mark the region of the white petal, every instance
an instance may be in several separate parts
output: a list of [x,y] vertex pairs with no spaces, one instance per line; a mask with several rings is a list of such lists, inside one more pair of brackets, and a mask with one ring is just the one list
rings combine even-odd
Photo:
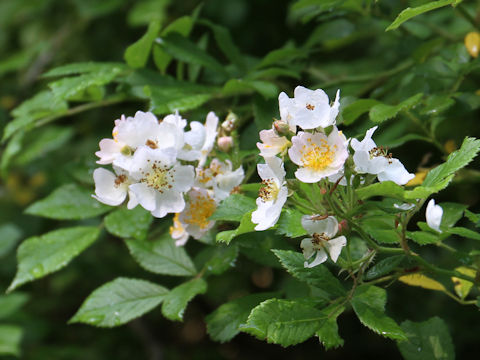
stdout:
[[312,238],[306,238],[301,241],[300,246],[302,249],[304,257],[307,261],[316,251],[316,250],[313,245],[312,240]]
[[403,165],[398,159],[391,159],[383,171],[378,174],[378,179],[380,182],[385,181],[392,181],[399,185],[403,185],[415,177],[415,175],[408,172]]
[[129,186],[129,190],[131,190],[135,196],[139,204],[145,209],[149,211],[153,211],[156,205],[155,202],[155,195],[156,191],[143,183],[137,183]]
[[431,199],[428,204],[426,210],[426,221],[429,227],[438,232],[441,233],[440,226],[443,214],[443,210],[441,206],[437,205],[435,205],[435,203],[434,199]]
[[342,249],[346,244],[347,240],[346,240],[345,236],[341,236],[327,242],[327,245],[330,256],[333,262],[336,262],[340,254]]
[[121,150],[124,145],[111,139],[102,139],[99,144],[100,150],[94,154],[101,159],[96,162],[103,165],[112,163],[115,158],[119,155]]
[[312,268],[326,261],[327,259],[327,255],[324,249],[319,249],[313,262],[309,264],[310,263],[306,262],[304,263],[304,267],[308,268]]
[[364,138],[360,143],[357,139],[352,139],[351,144],[352,148],[356,151],[367,151],[367,152],[376,146],[375,142],[372,139],[373,134],[378,127],[379,126],[375,126],[375,127],[368,129]]
[[175,191],[164,191],[163,193],[155,192],[155,209],[151,212],[154,217],[161,218],[165,216],[169,213],[178,213],[183,211],[185,207],[185,202],[183,196],[183,194]]
[[174,185],[174,189],[179,192],[187,192],[193,186],[194,180],[195,175],[193,166],[189,165],[183,166],[185,165],[175,165],[173,169],[174,175],[174,179],[175,183]]
[[251,219],[252,223],[258,224],[254,229],[258,231],[262,231],[270,228],[274,226],[277,222],[281,214],[282,209],[287,199],[288,191],[287,187],[282,187],[279,191],[276,201],[270,201],[264,202],[261,198],[257,198],[256,202],[257,206],[257,210],[253,211]]
[[103,168],[98,168],[93,171],[93,176],[95,184],[95,195],[93,197],[99,201],[108,205],[115,206],[120,205],[125,199],[127,195],[127,188],[124,184],[116,185],[115,182],[117,176],[113,173]]
[[332,238],[338,231],[338,222],[336,218],[332,216],[328,216],[327,218],[318,220],[313,220],[320,215],[303,215],[301,221],[303,227],[308,233],[312,235],[315,233],[320,234],[324,233],[327,237]]

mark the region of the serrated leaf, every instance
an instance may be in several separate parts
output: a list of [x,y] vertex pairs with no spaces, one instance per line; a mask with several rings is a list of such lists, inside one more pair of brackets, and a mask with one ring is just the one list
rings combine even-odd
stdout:
[[378,242],[383,243],[394,244],[398,244],[400,240],[399,233],[395,229],[395,225],[396,217],[388,214],[384,214],[380,216],[372,216],[361,220],[361,226],[366,230],[368,234]]
[[255,226],[258,225],[251,222],[251,216],[253,210],[248,212],[243,215],[239,225],[235,230],[230,230],[219,232],[216,236],[216,242],[222,242],[228,244],[236,237],[242,234],[255,231]]
[[369,111],[374,106],[380,103],[378,100],[372,99],[359,99],[345,107],[342,111],[343,123],[345,125],[350,125],[356,121],[360,116]]
[[404,195],[405,199],[411,200],[416,199],[426,199],[431,195],[440,191],[446,188],[452,180],[455,174],[449,176],[432,186],[424,186],[423,184],[414,188],[414,189],[409,191],[405,191]]
[[258,294],[254,294],[233,300],[222,305],[205,318],[207,326],[207,332],[213,340],[218,341],[223,343],[229,341],[237,335],[240,331],[240,325],[246,322],[251,310],[260,303],[270,298],[274,297],[276,293],[262,293]]
[[26,239],[18,248],[17,253],[18,269],[15,277],[7,291],[9,292],[26,283],[45,276],[66,266],[72,259],[78,255],[96,240],[100,232],[97,227],[86,227],[81,226],[56,230],[38,237],[36,236]]
[[470,221],[474,223],[476,227],[480,227],[480,214],[477,214],[472,212],[468,210],[465,210],[465,217],[467,217]]
[[53,68],[42,75],[43,78],[52,77],[73,75],[77,74],[94,73],[109,71],[113,68],[117,68],[122,70],[126,70],[127,68],[123,63],[107,62],[80,62],[78,63],[73,63]]
[[29,296],[25,293],[19,292],[14,293],[6,295],[0,295],[0,319],[6,318],[14,314],[29,300]]
[[[465,299],[468,295],[473,286],[473,283],[469,281],[455,277],[451,277],[451,279],[454,285],[454,289],[456,293],[461,299]],[[462,266],[455,269],[455,270],[465,275],[470,276],[473,278],[475,278],[477,274],[477,271],[471,268],[468,268],[464,266]]]
[[177,86],[145,86],[144,92],[151,100],[150,106],[152,111],[156,114],[167,114],[176,111],[185,111],[194,109],[202,105],[213,97],[216,89],[211,87],[197,86],[186,83],[178,83]]
[[401,186],[391,181],[383,181],[385,182],[380,182],[369,185],[355,190],[356,193],[360,200],[364,200],[370,198],[374,196],[384,196],[398,199],[403,200],[405,191]]
[[196,278],[180,285],[171,290],[166,296],[162,305],[162,314],[171,321],[179,321],[183,320],[183,315],[186,307],[191,300],[197,295],[206,293],[207,288],[207,284],[205,280],[201,278]]
[[406,257],[403,255],[397,255],[395,256],[391,256],[381,260],[367,271],[364,276],[366,280],[371,280],[380,277],[389,273],[395,269],[402,261]]
[[310,268],[305,268],[304,265],[305,260],[302,254],[294,251],[278,250],[274,249],[273,252],[279,259],[282,265],[290,274],[298,279],[318,288],[326,292],[325,297],[328,298],[335,298],[339,296],[344,296],[346,292],[340,281],[330,273],[330,272],[323,264]]
[[406,21],[414,17],[429,11],[442,7],[449,5],[456,5],[463,0],[439,0],[437,1],[432,1],[420,6],[412,8],[409,7],[403,10],[396,18],[386,29],[386,31],[393,30],[397,28]]
[[420,245],[424,245],[436,243],[440,241],[440,240],[439,236],[430,232],[424,231],[417,231],[413,232],[407,232],[406,234],[408,239],[410,239],[414,241]]
[[121,325],[148,312],[160,304],[168,293],[168,289],[161,286],[144,280],[127,278],[121,277],[103,285],[91,293],[77,312],[68,323],[84,323],[100,327],[113,327]]
[[283,210],[279,219],[276,225],[276,233],[281,235],[285,235],[289,237],[294,238],[306,235],[307,233],[303,227],[301,223],[301,219],[304,214],[296,210],[292,209]]
[[422,274],[408,274],[410,275],[405,275],[398,278],[399,281],[411,286],[415,286],[420,287],[431,290],[442,291],[446,291],[445,287],[441,283]]
[[371,120],[375,123],[380,123],[395,117],[398,113],[402,111],[406,111],[412,108],[419,103],[423,96],[423,93],[419,93],[403,101],[397,105],[378,104],[372,107],[369,112],[369,116]]
[[467,206],[463,204],[447,202],[442,202],[441,205],[443,212],[441,223],[441,228],[450,228],[454,226],[463,216],[465,210]]
[[57,189],[47,197],[29,206],[25,211],[26,214],[40,216],[60,220],[73,220],[91,218],[102,214],[111,210],[112,208],[103,204],[92,198],[91,193],[87,190],[80,187],[74,184],[66,184]]
[[23,330],[20,326],[3,324],[0,327],[0,355],[7,355],[20,356],[20,345],[21,339],[23,335]]
[[147,30],[145,34],[137,41],[128,47],[125,52],[124,57],[125,60],[128,65],[133,68],[140,68],[145,67],[152,47],[153,43],[157,37],[161,26],[159,21],[152,21],[149,25]]
[[365,285],[357,287],[351,301],[352,306],[361,323],[373,331],[386,337],[397,340],[405,340],[407,339],[402,329],[397,325],[393,319],[385,315],[386,293],[384,289],[375,286]]
[[217,207],[214,213],[210,218],[212,220],[239,221],[241,221],[242,217],[248,212],[255,209],[256,207],[255,199],[243,195],[237,194],[232,194],[220,203]]
[[118,209],[106,216],[104,220],[106,229],[113,235],[123,238],[134,238],[139,240],[143,240],[146,238],[149,227],[153,219],[150,213],[142,208],[138,206],[135,208],[130,210],[125,208]]
[[145,269],[153,273],[177,276],[192,276],[197,272],[193,263],[183,247],[177,247],[174,240],[168,235],[164,235],[159,239],[154,241],[138,240],[131,239],[125,241],[131,254],[138,263]]
[[302,301],[274,299],[270,299],[263,302],[252,310],[245,325],[241,326],[241,331],[248,333],[268,342],[278,344],[285,347],[303,342],[312,336],[328,319],[327,315]]
[[474,231],[466,228],[460,227],[454,227],[447,230],[448,233],[475,240],[479,240],[480,242],[480,233]]
[[327,351],[328,350],[333,348],[337,348],[344,345],[344,340],[339,336],[338,331],[337,317],[345,310],[345,308],[334,305],[333,314],[330,309],[332,306],[326,309],[322,310],[328,317],[321,327],[316,331],[316,335]]
[[439,317],[434,317],[426,321],[420,322],[404,321],[401,326],[407,336],[407,341],[398,342],[397,345],[404,358],[408,360],[453,360],[455,356],[453,344],[446,324]]
[[446,162],[429,171],[422,185],[425,187],[434,186],[445,181],[445,179],[449,178],[457,171],[469,164],[476,156],[480,149],[480,140],[470,137],[466,137],[460,149],[450,154],[447,159]]

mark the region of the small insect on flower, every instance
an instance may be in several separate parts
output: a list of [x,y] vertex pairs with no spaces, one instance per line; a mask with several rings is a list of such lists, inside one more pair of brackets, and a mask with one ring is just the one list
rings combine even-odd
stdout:
[[392,157],[392,154],[384,147],[378,147],[372,139],[373,134],[377,128],[377,126],[367,130],[365,137],[361,142],[356,139],[351,139],[351,145],[355,152],[353,158],[355,165],[355,170],[359,173],[366,173],[376,175],[380,182],[387,181],[392,181],[399,185],[404,185],[412,179],[413,179],[415,175],[408,172],[403,165],[398,159]]
[[426,210],[426,221],[428,226],[432,229],[442,234],[442,230],[440,230],[440,227],[443,215],[443,210],[441,206],[435,204],[435,203],[434,199],[431,199],[428,204]]
[[281,118],[293,127],[298,126],[304,129],[314,129],[319,127],[324,128],[335,124],[339,109],[339,100],[340,90],[337,91],[335,101],[331,107],[327,94],[322,89],[311,90],[301,86],[297,86],[294,91],[294,98],[289,98],[283,91],[279,96],[279,105]]
[[256,224],[255,230],[260,231],[268,229],[275,225],[279,218],[283,207],[287,199],[288,191],[285,180],[286,173],[281,159],[276,157],[272,157],[268,158],[265,158],[266,164],[257,164],[257,170],[262,180],[263,185],[260,189],[259,196],[256,200],[257,208],[252,214],[251,221]]
[[301,181],[307,183],[314,183],[324,178],[337,173],[342,169],[348,154],[345,136],[334,127],[328,136],[323,133],[314,133],[300,132],[292,138],[293,146],[289,149],[288,153],[291,160],[300,167],[294,174]]
[[305,259],[308,260],[316,253],[314,260],[310,263],[305,260],[304,267],[310,268],[318,265],[326,261],[329,255],[333,262],[336,262],[340,254],[343,247],[346,246],[347,240],[345,236],[341,236],[334,238],[339,229],[339,225],[337,219],[332,216],[324,217],[320,215],[314,215],[310,216],[306,215],[302,217],[301,223],[304,228],[312,237],[303,239],[300,245],[303,251]]

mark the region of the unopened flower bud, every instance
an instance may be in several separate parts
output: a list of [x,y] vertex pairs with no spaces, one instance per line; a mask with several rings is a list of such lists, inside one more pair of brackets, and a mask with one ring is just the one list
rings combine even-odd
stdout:
[[225,120],[221,125],[222,128],[228,133],[229,133],[235,129],[238,119],[236,114],[230,111]]
[[344,219],[340,221],[338,225],[338,232],[340,233],[344,233],[348,231],[348,229],[349,229],[347,220]]
[[275,130],[276,131],[278,135],[282,136],[287,135],[290,133],[290,128],[288,124],[284,121],[280,120],[276,120],[273,125]]
[[218,138],[217,143],[219,149],[224,152],[228,152],[232,149],[233,145],[233,138],[230,136],[222,136]]

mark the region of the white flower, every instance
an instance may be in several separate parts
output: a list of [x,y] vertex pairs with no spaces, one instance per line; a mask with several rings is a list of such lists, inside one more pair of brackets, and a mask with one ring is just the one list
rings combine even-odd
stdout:
[[146,145],[155,148],[158,146],[159,139],[165,137],[159,125],[157,118],[151,113],[138,111],[135,116],[126,118],[122,115],[121,119],[115,120],[115,126],[112,133],[114,139],[102,139],[99,144],[101,150],[95,153],[101,159],[96,162],[99,164],[108,164],[112,163],[128,171],[132,161],[132,157],[135,151],[139,146]]
[[323,178],[336,174],[343,168],[343,165],[348,156],[345,136],[334,127],[331,133],[327,136],[323,133],[314,133],[300,132],[292,138],[293,146],[289,149],[288,153],[291,160],[301,167],[295,172],[295,176],[301,181],[307,183],[313,183],[317,182]]
[[291,145],[290,141],[284,136],[278,136],[273,129],[269,130],[264,130],[260,131],[259,135],[262,142],[263,143],[257,142],[257,146],[260,151],[260,155],[264,157],[271,157],[275,156],[280,153],[282,153],[287,149],[289,145]]
[[307,215],[302,217],[301,223],[304,228],[312,237],[310,238],[303,239],[300,245],[303,250],[304,257],[308,261],[316,252],[316,257],[311,263],[305,262],[303,266],[310,268],[319,265],[327,260],[327,252],[332,260],[332,261],[336,262],[341,252],[347,241],[345,236],[334,237],[338,231],[338,222],[335,217],[331,216],[324,218],[318,215],[309,216]]
[[219,201],[223,200],[229,196],[231,192],[234,188],[238,186],[242,183],[244,176],[244,171],[241,166],[234,170],[231,161],[227,160],[224,162],[222,162],[217,159],[213,159],[210,165],[210,170],[212,174],[213,180],[213,188],[215,195],[215,200]]
[[257,167],[258,173],[262,179],[263,186],[259,192],[259,196],[256,200],[257,208],[252,214],[251,219],[253,223],[258,224],[254,229],[258,231],[265,230],[275,225],[280,216],[282,208],[287,199],[288,190],[285,184],[285,177],[286,173],[284,169],[282,160],[277,157],[273,157],[269,158],[265,158],[266,164],[258,164]]
[[113,206],[117,206],[124,202],[124,201],[128,193],[129,196],[129,201],[127,205],[128,209],[134,208],[138,203],[134,193],[129,190],[129,186],[133,181],[126,172],[119,168],[114,166],[115,174],[110,171],[103,168],[98,168],[94,170],[93,175],[95,186],[95,193],[92,197],[105,204]]
[[199,160],[198,166],[201,167],[205,164],[207,157],[213,148],[217,134],[218,118],[214,112],[209,112],[207,116],[205,125],[196,121],[191,121],[190,126],[191,130],[185,133],[184,136],[185,143],[178,153],[177,157],[183,160],[192,161]]
[[203,237],[208,230],[212,228],[215,222],[213,220],[209,220],[210,216],[216,211],[216,203],[213,197],[213,192],[202,188],[192,188],[188,193],[188,200],[184,210],[179,215],[178,220],[185,230],[187,234],[191,236],[195,239],[199,239]]
[[180,213],[175,213],[175,215],[173,219],[173,225],[169,228],[171,237],[175,240],[175,245],[177,246],[181,246],[185,245],[189,237],[189,235],[179,220]]
[[294,91],[294,98],[289,98],[283,91],[279,96],[279,103],[281,119],[287,122],[292,126],[299,126],[304,129],[314,129],[320,127],[325,128],[332,125],[335,125],[337,116],[339,111],[339,98],[340,90],[337,91],[335,100],[332,106],[330,106],[329,99],[325,92],[321,89],[311,90],[301,86],[297,86]]
[[163,217],[168,213],[174,213],[181,212],[185,206],[185,202],[182,194],[188,191],[192,187],[194,178],[194,170],[192,166],[185,166],[181,165],[176,162],[176,151],[174,148],[158,149],[152,149],[146,146],[141,146],[135,153],[133,160],[131,175],[138,183],[130,185],[130,189],[136,196],[141,206],[152,213],[152,215],[159,218]]
[[429,227],[434,230],[442,234],[442,230],[440,230],[440,226],[442,219],[443,214],[443,210],[441,206],[435,204],[435,203],[434,199],[431,199],[428,204],[426,210],[426,221]]
[[361,142],[356,139],[351,139],[351,145],[355,152],[353,156],[353,159],[358,173],[367,173],[377,175],[377,177],[380,182],[387,181],[392,181],[399,185],[403,185],[412,179],[415,175],[408,172],[400,161],[392,156],[387,150],[382,147],[377,147],[375,143],[371,138],[377,126],[367,130],[365,137]]

